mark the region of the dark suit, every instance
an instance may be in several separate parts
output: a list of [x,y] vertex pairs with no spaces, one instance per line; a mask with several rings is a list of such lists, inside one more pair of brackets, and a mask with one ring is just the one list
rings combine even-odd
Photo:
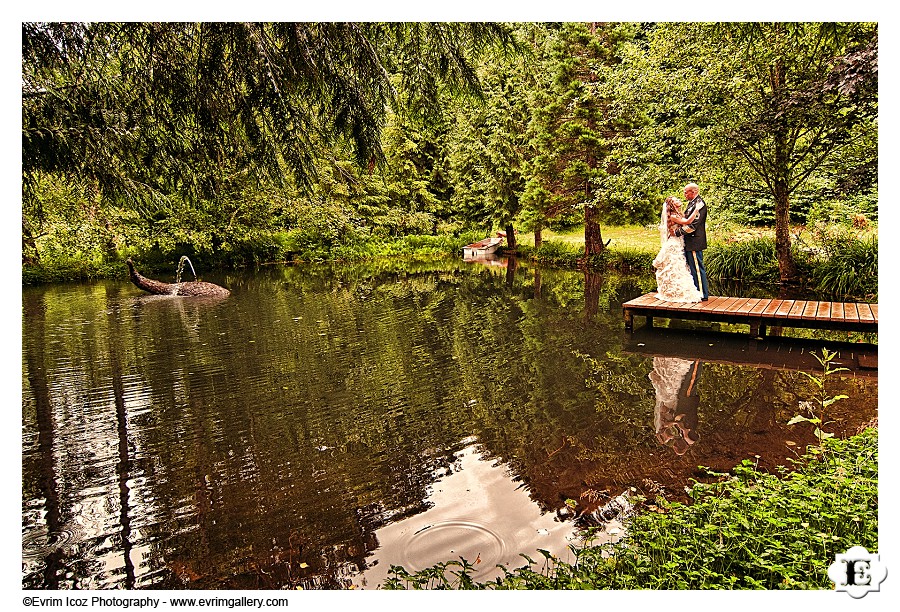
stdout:
[[[684,217],[690,217],[699,204],[704,203],[695,219],[684,231],[684,241],[685,255],[695,286],[701,291],[703,299],[709,297],[706,271],[703,261],[703,252],[707,246],[707,241],[705,225],[708,207],[699,195],[688,203],[684,213]],[[691,233],[687,228],[692,229]]]

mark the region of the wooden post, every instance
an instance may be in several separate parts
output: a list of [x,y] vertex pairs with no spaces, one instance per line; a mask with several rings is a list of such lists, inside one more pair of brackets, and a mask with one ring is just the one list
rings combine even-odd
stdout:
[[766,327],[761,319],[756,318],[750,320],[750,334],[752,338],[760,337],[764,337],[766,332]]
[[624,309],[625,330],[633,331],[633,315],[630,310]]

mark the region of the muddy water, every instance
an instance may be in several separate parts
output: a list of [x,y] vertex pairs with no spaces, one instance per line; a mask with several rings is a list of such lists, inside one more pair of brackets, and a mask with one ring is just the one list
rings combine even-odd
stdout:
[[[144,295],[128,283],[111,281],[23,289],[22,586],[26,588],[163,588],[170,589],[377,588],[392,563],[418,570],[438,561],[465,558],[487,579],[498,562],[516,566],[542,548],[565,557],[568,546],[577,540],[571,514],[590,511],[629,487],[678,499],[700,465],[725,470],[747,457],[767,468],[785,464],[813,439],[810,427],[786,424],[813,394],[798,368],[812,369],[809,351],[823,343],[781,339],[760,348],[716,329],[690,327],[624,335],[620,303],[648,290],[647,279],[617,279],[576,273],[449,262],[391,263],[351,267],[296,267],[204,277],[233,289],[230,298],[212,301]],[[831,429],[839,435],[851,433],[876,415],[877,371],[858,367],[858,348],[834,344],[851,370],[831,382],[830,392],[851,397],[833,406]]]

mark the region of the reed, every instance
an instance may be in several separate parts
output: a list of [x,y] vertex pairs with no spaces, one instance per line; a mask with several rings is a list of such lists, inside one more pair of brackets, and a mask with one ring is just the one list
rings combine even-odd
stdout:
[[774,238],[762,236],[746,240],[729,243],[713,243],[704,255],[707,273],[711,278],[753,281],[769,280],[778,275],[778,265]]
[[877,236],[859,238],[848,233],[828,238],[823,245],[823,256],[814,263],[812,271],[812,278],[817,290],[840,298],[854,297],[864,299],[877,299],[878,287],[878,245]]

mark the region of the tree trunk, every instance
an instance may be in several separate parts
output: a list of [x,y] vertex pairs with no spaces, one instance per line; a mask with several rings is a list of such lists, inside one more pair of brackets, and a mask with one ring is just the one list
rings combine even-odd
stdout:
[[600,273],[589,271],[585,268],[584,273],[584,289],[585,301],[584,320],[587,322],[593,319],[596,315],[599,309],[599,300],[601,291],[603,284],[603,277]]
[[36,244],[36,239],[31,229],[30,223],[26,220],[23,214],[22,221],[22,265],[29,265],[37,264],[39,260],[39,255]]
[[541,248],[542,242],[542,225],[537,225],[534,230],[534,246],[536,252]]
[[[34,485],[43,498],[43,522],[50,534],[57,534],[65,526],[64,505],[60,498],[60,474],[55,452],[58,426],[51,399],[50,385],[45,367],[47,360],[42,340],[47,328],[45,303],[34,294],[24,293],[23,298],[23,308],[28,321],[25,333],[32,337],[23,339],[27,375],[34,399],[37,435],[37,451],[34,458],[36,472]],[[44,557],[43,588],[59,589],[60,577],[64,575],[66,553],[63,547],[58,547]]]
[[506,234],[507,250],[511,252],[515,252],[517,247],[514,227],[512,223],[507,223],[505,227]]
[[601,228],[599,223],[596,219],[597,216],[593,206],[585,206],[585,227],[584,231],[585,239],[585,263],[594,255],[602,253],[605,248],[605,246],[602,240]]
[[795,282],[797,276],[797,269],[791,253],[791,247],[789,198],[786,187],[776,184],[776,208],[775,212],[776,222],[776,250],[779,268],[780,282],[785,283]]
[[506,284],[509,289],[513,288],[514,284],[515,275],[518,265],[516,257],[511,257],[507,259],[506,278]]
[[[774,188],[776,228],[776,251],[779,268],[779,275],[781,283],[789,283],[796,280],[797,272],[792,256],[790,246],[790,215],[789,202],[790,156],[788,138],[788,128],[783,117],[778,122],[773,132],[773,138],[775,151],[774,168]],[[785,81],[785,69],[784,62],[779,58],[772,67],[770,74],[770,82],[773,94],[776,98],[784,95]]]

